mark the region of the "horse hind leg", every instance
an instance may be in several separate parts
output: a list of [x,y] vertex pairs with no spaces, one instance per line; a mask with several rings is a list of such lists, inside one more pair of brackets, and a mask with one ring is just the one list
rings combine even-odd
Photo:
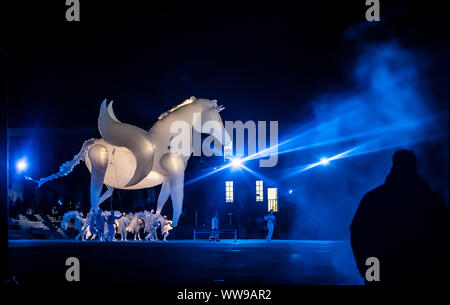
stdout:
[[91,193],[90,196],[91,206],[91,210],[98,210],[100,203],[100,196],[103,186],[103,184],[108,164],[108,153],[106,148],[101,145],[95,144],[90,148],[88,152],[88,156],[92,166],[91,173],[91,185],[90,189]]

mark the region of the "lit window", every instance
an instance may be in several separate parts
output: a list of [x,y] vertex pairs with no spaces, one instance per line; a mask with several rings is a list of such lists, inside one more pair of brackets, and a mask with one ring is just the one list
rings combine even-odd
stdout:
[[277,188],[267,188],[268,200],[268,211],[272,210],[271,209],[275,212],[279,211],[278,210],[277,197]]
[[225,145],[224,148],[224,160],[227,160],[228,158],[233,156],[233,141],[230,141],[229,144]]
[[225,192],[226,202],[233,202],[233,181],[226,181],[225,184],[226,187]]
[[262,202],[263,200],[263,181],[261,180],[257,180],[256,183],[256,201],[258,202]]

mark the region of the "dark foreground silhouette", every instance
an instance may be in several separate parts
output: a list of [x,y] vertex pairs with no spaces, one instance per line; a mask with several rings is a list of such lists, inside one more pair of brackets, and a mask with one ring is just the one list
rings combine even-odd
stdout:
[[409,284],[413,283],[442,284],[447,282],[448,272],[448,211],[444,201],[417,173],[416,158],[412,151],[402,150],[395,153],[393,157],[393,166],[383,185],[371,191],[364,196],[357,210],[350,228],[351,232],[351,243],[353,251],[360,274],[364,277],[369,266],[365,264],[368,257],[377,257],[380,264],[380,282],[365,282],[372,284]]

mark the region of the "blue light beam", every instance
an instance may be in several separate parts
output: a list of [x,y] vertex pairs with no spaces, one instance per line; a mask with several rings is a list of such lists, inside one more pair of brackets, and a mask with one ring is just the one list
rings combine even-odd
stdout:
[[16,169],[16,172],[19,174],[25,173],[29,166],[28,161],[26,157],[22,157],[21,159],[17,160],[15,165]]

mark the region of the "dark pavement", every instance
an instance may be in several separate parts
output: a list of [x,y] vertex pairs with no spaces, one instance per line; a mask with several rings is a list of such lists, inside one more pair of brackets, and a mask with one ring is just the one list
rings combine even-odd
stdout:
[[208,241],[126,242],[100,243],[96,241],[81,242],[69,241],[31,240],[15,240],[9,242],[8,257],[9,273],[21,284],[43,285],[52,284],[67,284],[65,277],[66,268],[65,261],[68,257],[77,257],[80,262],[80,284],[111,284],[198,285],[223,284],[227,285],[302,284],[362,284],[348,241],[318,241],[274,240],[269,243],[262,240],[238,240],[236,244],[231,240],[224,240],[217,243]]

